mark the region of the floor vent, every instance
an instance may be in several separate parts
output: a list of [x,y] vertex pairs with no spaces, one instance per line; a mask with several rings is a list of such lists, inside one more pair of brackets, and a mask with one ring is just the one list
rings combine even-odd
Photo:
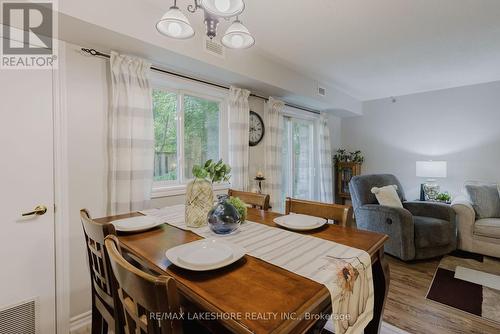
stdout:
[[225,58],[225,50],[223,45],[216,41],[212,39],[208,38],[204,39],[204,49],[206,52],[221,58]]
[[0,309],[0,334],[38,334],[36,318],[37,310],[37,304],[35,300],[30,300],[9,307]]

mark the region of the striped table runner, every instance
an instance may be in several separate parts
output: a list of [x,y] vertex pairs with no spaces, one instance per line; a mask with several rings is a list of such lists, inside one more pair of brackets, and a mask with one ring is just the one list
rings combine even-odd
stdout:
[[184,204],[160,209],[142,211],[143,214],[156,217],[162,222],[184,230],[189,230],[204,238],[213,238],[222,237],[226,241],[239,245],[247,250],[247,254],[322,284],[328,288],[332,299],[332,319],[335,326],[335,332],[339,334],[361,333],[373,316],[373,307],[374,301],[372,272],[370,255],[364,251],[330,241],[248,221],[243,224],[236,233],[228,236],[218,236],[211,231],[208,226],[197,228],[190,228],[186,226],[184,219]]

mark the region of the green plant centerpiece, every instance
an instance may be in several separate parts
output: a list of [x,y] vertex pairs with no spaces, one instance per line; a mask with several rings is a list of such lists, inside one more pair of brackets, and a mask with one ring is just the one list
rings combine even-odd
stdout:
[[207,216],[213,206],[214,200],[213,183],[227,182],[230,178],[230,174],[231,168],[221,160],[215,162],[210,159],[202,166],[197,165],[193,166],[192,172],[194,176],[194,180],[190,181],[187,186],[186,193],[186,207],[185,211],[186,221],[186,225],[190,227],[200,227],[207,224]]
[[242,222],[246,221],[247,213],[248,208],[246,203],[241,200],[240,198],[231,196],[227,201],[229,203],[234,206],[240,215]]

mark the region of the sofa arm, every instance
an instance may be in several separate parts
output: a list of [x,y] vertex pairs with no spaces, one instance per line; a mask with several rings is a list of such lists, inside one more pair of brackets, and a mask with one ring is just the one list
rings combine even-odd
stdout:
[[357,208],[355,212],[356,221],[358,228],[386,234],[390,237],[385,246],[386,252],[404,260],[410,260],[415,257],[414,234],[414,226],[412,214],[407,210],[403,208],[398,208],[372,204],[368,204]]
[[414,201],[408,201],[403,203],[404,208],[411,212],[412,215],[417,216],[431,217],[448,221],[455,223],[455,211],[448,205],[441,203],[434,202]]
[[474,226],[476,220],[476,216],[475,211],[470,201],[464,197],[458,197],[452,201],[451,207],[455,210],[457,222],[458,238],[459,248],[465,250],[472,251],[472,241]]

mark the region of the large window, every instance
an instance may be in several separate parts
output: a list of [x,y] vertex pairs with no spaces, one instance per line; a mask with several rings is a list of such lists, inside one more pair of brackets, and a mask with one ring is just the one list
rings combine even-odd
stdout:
[[315,141],[315,134],[316,124],[315,120],[290,116],[285,116],[284,121],[283,150],[283,169],[282,173],[283,197],[290,197],[311,200],[317,199],[317,184],[315,176],[317,156]]
[[192,172],[193,165],[202,164],[207,160],[225,158],[224,152],[225,148],[223,137],[227,127],[221,125],[224,118],[220,100],[216,97],[209,97],[194,93],[161,88],[155,88],[152,93],[153,105],[155,140],[154,181],[154,190],[174,188],[184,185],[193,177]]

